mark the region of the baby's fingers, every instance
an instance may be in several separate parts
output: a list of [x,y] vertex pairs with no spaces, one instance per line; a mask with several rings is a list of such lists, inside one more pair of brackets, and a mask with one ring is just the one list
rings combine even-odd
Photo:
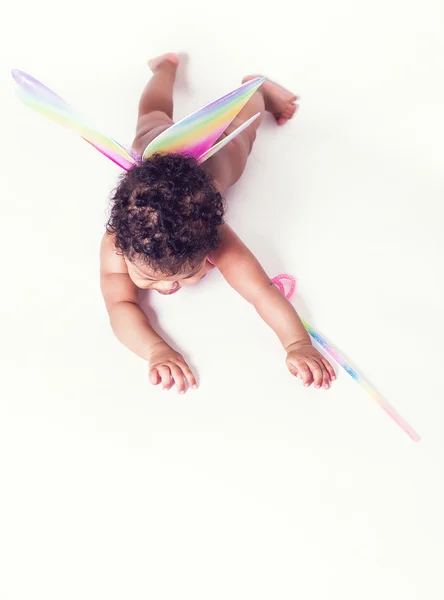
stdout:
[[193,373],[186,363],[181,363],[180,366],[188,384],[192,389],[197,389],[197,383]]
[[325,389],[329,389],[330,387],[330,378],[329,374],[326,369],[322,361],[321,363],[322,370],[323,376],[322,387]]
[[288,367],[293,374],[302,379],[303,383],[306,387],[310,386],[313,381],[312,374],[308,365],[304,362],[298,362],[297,363],[289,362]]
[[173,363],[169,364],[173,379],[179,393],[182,394],[185,392],[185,380],[184,376],[180,367]]
[[153,385],[157,385],[160,383],[161,379],[159,375],[159,373],[156,367],[152,367],[149,371],[149,379],[151,384]]
[[318,390],[321,386],[323,381],[323,371],[319,363],[318,364],[315,360],[311,359],[312,360],[307,361],[307,363],[312,373],[315,386]]
[[324,358],[323,357],[322,362],[324,367],[328,373],[329,376],[332,381],[336,379],[336,375],[334,369],[330,363]]
[[171,377],[171,373],[170,368],[166,365],[161,365],[157,367],[157,369],[161,378],[162,386],[164,390],[169,390],[172,386],[174,382]]

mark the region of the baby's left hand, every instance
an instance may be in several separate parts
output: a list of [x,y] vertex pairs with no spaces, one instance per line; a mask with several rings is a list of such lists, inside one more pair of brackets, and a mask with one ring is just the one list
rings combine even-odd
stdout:
[[335,371],[328,361],[316,350],[310,342],[299,343],[293,344],[287,348],[287,357],[286,364],[292,375],[302,379],[304,385],[307,387],[314,383],[315,388],[320,388],[329,389],[331,383],[335,378]]

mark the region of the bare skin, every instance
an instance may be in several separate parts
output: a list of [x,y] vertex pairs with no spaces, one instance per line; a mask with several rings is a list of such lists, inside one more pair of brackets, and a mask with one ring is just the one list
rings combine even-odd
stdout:
[[[149,380],[154,385],[161,384],[164,389],[170,389],[175,385],[180,394],[197,386],[196,379],[183,357],[156,333],[138,304],[138,288],[153,290],[166,295],[177,292],[183,286],[196,284],[211,268],[218,268],[228,284],[252,305],[261,317],[275,332],[287,353],[286,364],[292,375],[300,378],[305,386],[328,389],[335,376],[332,366],[314,347],[294,308],[272,283],[256,258],[228,225],[224,224],[221,229],[223,240],[219,248],[206,260],[192,272],[172,277],[160,277],[141,263],[135,263],[117,254],[112,236],[104,234],[101,247],[101,287],[113,330],[120,342],[149,363]],[[295,115],[297,97],[273,82],[267,81],[261,86],[227,129],[224,135],[228,134],[259,111],[262,115],[234,140],[202,165],[213,176],[222,194],[239,179],[244,170],[265,110],[271,112],[279,125],[283,125]],[[173,89],[179,57],[172,52],[149,60],[149,65],[153,74],[141,96],[136,134],[133,147],[140,154],[152,140],[173,124]],[[243,82],[255,77],[250,75]]]

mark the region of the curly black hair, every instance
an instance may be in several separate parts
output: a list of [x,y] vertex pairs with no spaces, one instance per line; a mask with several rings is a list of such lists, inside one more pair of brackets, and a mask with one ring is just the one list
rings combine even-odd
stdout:
[[111,212],[107,225],[107,233],[114,234],[117,251],[131,261],[143,261],[155,272],[170,276],[190,271],[203,261],[206,255],[217,248],[221,241],[219,229],[223,223],[224,203],[211,175],[200,167],[193,158],[173,154],[163,155],[157,154],[130,169],[122,176],[112,198]]

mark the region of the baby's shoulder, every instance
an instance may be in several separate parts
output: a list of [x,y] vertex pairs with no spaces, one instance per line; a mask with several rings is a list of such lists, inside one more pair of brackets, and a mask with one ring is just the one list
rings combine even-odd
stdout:
[[107,232],[106,231],[102,238],[100,252],[100,264],[102,272],[113,273],[127,273],[128,271],[125,260],[121,254],[119,254],[115,244],[115,236]]

